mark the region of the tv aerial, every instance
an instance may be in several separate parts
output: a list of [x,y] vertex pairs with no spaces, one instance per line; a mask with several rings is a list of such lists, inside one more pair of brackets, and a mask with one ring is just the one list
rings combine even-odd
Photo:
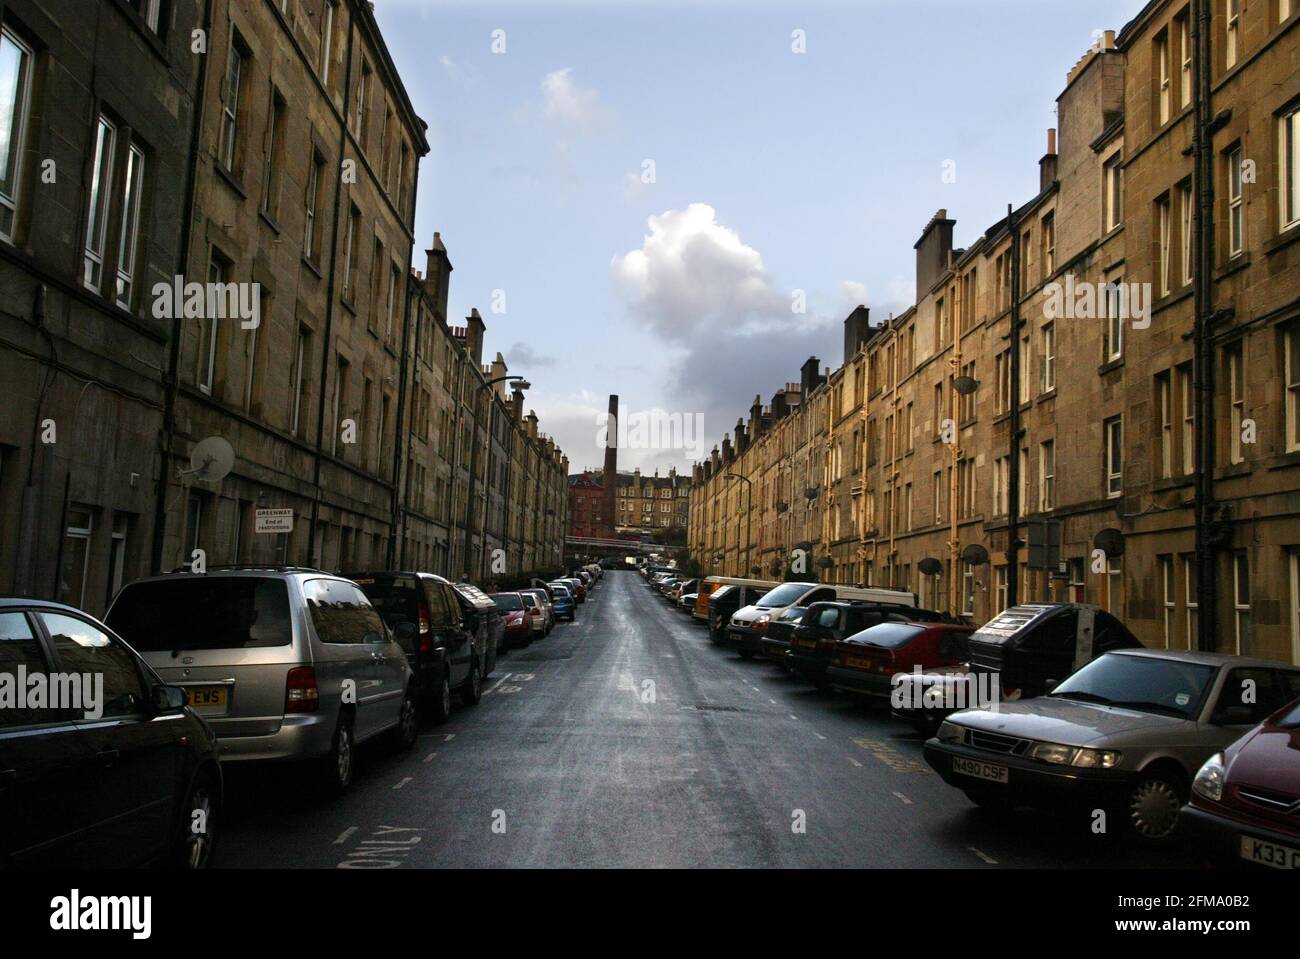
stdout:
[[180,477],[191,477],[206,482],[217,482],[225,478],[233,469],[235,454],[232,445],[221,436],[211,436],[197,443],[190,454],[190,469],[178,472]]

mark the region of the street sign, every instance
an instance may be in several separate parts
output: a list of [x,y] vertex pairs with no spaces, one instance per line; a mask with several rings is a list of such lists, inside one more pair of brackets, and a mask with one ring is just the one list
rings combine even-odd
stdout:
[[289,533],[293,530],[294,520],[294,511],[290,509],[256,509],[255,514],[255,532],[259,534],[276,534]]
[[1051,570],[1060,564],[1061,520],[1039,519],[1028,519],[1027,523],[1028,529],[1028,553],[1027,562],[1028,568],[1038,570]]

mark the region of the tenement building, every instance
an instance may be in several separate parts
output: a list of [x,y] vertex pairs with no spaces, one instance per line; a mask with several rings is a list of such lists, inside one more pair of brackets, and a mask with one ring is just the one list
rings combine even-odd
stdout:
[[1015,601],[1072,599],[1110,608],[1152,647],[1212,649],[1300,662],[1300,129],[1300,11],[1294,3],[1210,4],[1209,33],[1201,35],[1198,3],[1153,0],[1117,35],[1108,33],[1069,71],[1038,173],[1038,191],[964,247],[954,247],[957,223],[941,209],[916,241],[916,304],[875,326],[862,306],[846,319],[844,364],[825,373],[810,359],[799,382],[760,402],[694,471],[689,530],[692,555],[707,572],[813,576],[824,581],[886,585],[914,592],[925,605],[983,622]]

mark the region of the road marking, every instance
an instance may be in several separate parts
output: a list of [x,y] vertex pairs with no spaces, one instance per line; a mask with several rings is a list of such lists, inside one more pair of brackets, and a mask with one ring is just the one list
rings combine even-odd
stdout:
[[447,742],[451,741],[455,736],[456,734],[452,733],[444,734],[444,741]]
[[905,804],[909,805],[913,804],[910,799],[900,792],[894,791],[893,794]]
[[395,790],[405,787],[404,786],[408,783],[412,781],[412,777],[405,777],[391,788]]
[[433,752],[428,754],[424,760],[424,763],[429,763],[437,756],[437,752]]
[[855,767],[863,768],[863,764],[855,759],[854,760],[851,756],[849,760]]
[[776,705],[777,701],[774,699],[769,699],[770,704]]
[[980,850],[972,846],[973,847],[967,847],[969,851],[973,852],[987,864],[997,864],[996,860],[990,857]]
[[882,741],[865,738],[854,738],[852,742],[872,754],[873,757],[895,771],[903,773],[926,773],[930,771],[928,766],[905,757],[888,744]]
[[486,691],[485,695],[494,691],[497,689],[510,678],[514,674],[506,674],[492,687]]
[[814,735],[819,739],[824,741],[828,738],[827,737],[821,734],[814,731]]
[[789,714],[789,718],[793,720],[797,720],[798,718],[797,716],[793,714]]
[[342,844],[353,834],[359,829],[355,826],[350,826],[334,841],[334,844]]

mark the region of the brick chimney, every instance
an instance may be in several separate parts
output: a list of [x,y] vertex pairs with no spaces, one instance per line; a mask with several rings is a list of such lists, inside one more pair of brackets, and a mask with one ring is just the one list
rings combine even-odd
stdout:
[[604,467],[605,479],[603,495],[605,516],[609,525],[609,532],[612,534],[616,521],[617,452],[618,436],[619,396],[611,393],[608,403],[607,437],[604,458]]
[[803,397],[808,397],[820,384],[820,360],[815,356],[808,359],[801,368],[801,377],[800,384]]
[[869,309],[864,305],[858,305],[844,321],[844,362],[848,363],[856,354],[861,346],[866,342],[870,334]]
[[1040,161],[1040,192],[1047,190],[1049,186],[1057,180],[1057,163],[1058,159],[1057,142],[1057,132],[1055,128],[1049,128],[1047,132],[1047,152]]
[[918,299],[925,296],[942,272],[948,269],[952,250],[953,228],[955,221],[948,218],[946,209],[939,209],[924,230],[920,238],[914,246],[916,253],[916,295]]
[[481,366],[482,362],[482,352],[486,327],[477,308],[472,308],[470,314],[466,319],[466,348],[475,363]]
[[453,268],[439,233],[435,231],[431,248],[426,251],[427,267],[423,283],[424,288],[435,304],[436,315],[440,323],[446,326],[450,276]]

